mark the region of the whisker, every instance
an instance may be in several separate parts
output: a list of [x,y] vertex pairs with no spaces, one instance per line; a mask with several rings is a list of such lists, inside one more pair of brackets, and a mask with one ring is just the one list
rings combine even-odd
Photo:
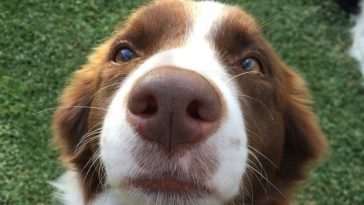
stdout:
[[[76,146],[74,152],[75,152],[82,147],[93,141],[98,140],[100,136],[100,129],[99,131],[95,131],[95,133],[92,133],[88,136],[87,137],[88,139],[87,140],[85,139]],[[91,136],[93,137],[90,137]]]
[[[284,197],[286,198],[286,197],[268,178],[267,172],[266,171],[263,165],[260,161],[258,157],[256,156],[254,152],[258,153],[260,155],[266,160],[270,163],[277,168],[279,167],[266,156],[253,147],[249,145],[247,145],[249,154],[256,160],[259,165],[259,167],[250,159],[248,157],[248,161],[247,168],[251,170],[254,175],[256,176],[265,192],[267,195],[267,190],[270,186],[274,188],[277,191]],[[265,180],[268,184],[267,183],[265,187],[263,184],[260,180],[259,178],[261,178]],[[252,190],[250,179],[248,174],[247,176],[247,179],[250,185],[250,189]],[[259,168],[262,170],[263,174],[259,171],[252,166],[254,166],[257,168],[261,167]],[[251,193],[252,196],[248,196],[253,200],[254,196],[254,193]],[[242,148],[246,148],[245,147],[241,145]],[[251,150],[249,150],[249,149],[253,149]],[[249,164],[251,163],[252,165]]]
[[[32,114],[35,115],[39,114],[43,112],[55,110],[61,108],[85,108],[101,110],[107,111],[107,109],[97,107],[87,106],[61,106],[57,107],[47,108],[34,113]],[[111,87],[116,85],[120,85],[123,83],[115,83],[108,85],[101,88],[96,91],[93,95],[88,102],[89,103],[90,103],[92,99],[96,96],[97,93],[109,87]],[[127,75],[127,73],[122,73],[118,75],[113,78],[116,78],[122,75]]]
[[[112,81],[113,81],[118,78],[122,76],[126,76],[125,77],[129,74],[125,72],[123,73],[119,73],[116,75],[111,79],[109,80]],[[115,85],[118,84],[122,84],[120,83],[115,83]]]
[[98,164],[97,162],[97,172],[99,173],[100,179],[99,177],[99,182],[97,187],[97,191],[100,187],[105,187],[105,183],[104,180],[106,176],[106,173],[103,165],[100,161]]
[[247,147],[253,150],[255,152],[260,155],[266,160],[272,164],[275,168],[279,169],[278,165],[277,165],[266,156],[250,145],[246,145],[249,146]]
[[[92,129],[102,123],[102,122],[98,123],[94,126],[94,127],[90,129],[90,131],[83,135],[81,138],[79,142],[75,147],[75,151],[80,147],[92,141],[93,141],[95,137],[97,138],[98,136],[101,132],[102,128],[99,128],[92,131]],[[90,138],[88,137],[92,136],[94,136],[92,137]],[[89,139],[93,139],[93,140],[89,141],[91,140]],[[97,135],[95,136],[92,135]],[[88,140],[87,138],[89,138]]]
[[[96,151],[89,160],[82,170],[86,167],[87,163],[88,165],[91,160],[92,162],[89,167],[85,175],[82,183],[81,184],[82,188],[83,187],[87,177],[89,173],[92,168],[92,166],[93,168],[96,162],[97,164],[98,157],[97,155],[98,151]],[[91,179],[93,175],[95,171],[95,169],[92,173]]]
[[[103,87],[97,90],[89,99],[87,103],[88,104],[92,103],[91,102],[95,97],[98,93],[107,88],[117,85],[121,85],[122,83],[123,82],[119,82],[117,83],[113,83],[109,85]],[[119,74],[118,74],[111,79],[110,81],[114,81],[113,80],[118,78],[123,75],[125,75],[125,76],[129,73],[121,73]]]
[[259,103],[268,111],[272,121],[274,120],[273,114],[267,105],[265,104],[261,101],[253,97],[247,95],[241,94],[239,94],[239,99],[240,97],[244,97],[257,101]]
[[[254,160],[248,159],[248,163],[250,163],[256,167],[256,168],[261,170],[266,178],[268,178],[268,176],[263,166],[260,162],[258,158],[253,154],[255,153],[250,152],[250,151],[249,149],[249,154],[251,154],[256,160],[259,166],[259,167],[252,161]],[[257,175],[253,172],[253,173],[257,178],[263,189],[266,195],[267,195],[268,184],[265,184],[265,187]]]
[[245,130],[253,135],[258,139],[259,139],[262,144],[265,145],[265,142],[260,135],[247,128],[245,128]]
[[[261,179],[260,180],[261,176],[260,178],[258,174],[253,171],[250,172],[255,176],[259,183],[261,187],[262,187],[265,194],[266,196],[268,192],[267,191],[267,184],[264,185]],[[257,169],[257,167],[251,160],[247,160],[249,161],[247,162],[253,164]]]
[[[249,197],[249,199],[253,199],[252,198],[250,191],[251,193],[251,187],[249,191],[249,188],[246,186],[245,186],[244,182],[243,184],[243,188],[242,186],[243,190],[243,194],[242,194],[244,199],[245,199],[245,193],[244,195],[245,191],[247,193],[247,197]],[[249,174],[245,176],[249,182],[250,178],[249,180],[250,175]],[[246,200],[242,200],[244,201]]]
[[261,72],[255,71],[251,71],[247,72],[241,73],[232,77],[225,82],[225,83],[229,83],[230,82],[234,79],[248,74],[260,74],[263,78],[264,76]]
[[[244,204],[242,205],[245,205],[245,194],[244,194],[246,190],[245,186],[246,185],[242,184],[243,188],[242,186],[243,190],[241,193],[238,194],[241,194],[242,199],[243,199],[242,203]],[[234,201],[234,203],[235,203],[235,202]]]
[[273,16],[269,18],[267,18],[264,20],[259,21],[258,24],[261,28],[263,28],[267,25],[271,23],[276,21],[277,19],[277,18]]
[[90,102],[97,94],[105,89],[109,88],[110,87],[118,85],[122,85],[122,83],[120,82],[118,83],[114,83],[103,87],[97,90],[92,96],[89,101]]
[[93,109],[107,111],[107,109],[97,107],[85,106],[61,106],[57,107],[49,108],[42,110],[41,110],[37,112],[33,113],[33,115],[35,115],[39,114],[43,112],[55,110],[61,108],[65,109],[78,108],[82,108]]
[[247,176],[247,178],[250,188],[250,192],[248,192],[250,196],[250,198],[253,202],[254,200],[254,193],[252,184],[249,176]]
[[251,169],[251,170],[256,172],[259,176],[266,180],[275,190],[281,194],[281,196],[283,196],[286,200],[287,198],[274,184],[268,179],[255,169],[251,166],[248,164],[247,163],[247,168]]
[[[95,158],[95,161],[93,165],[90,166],[94,166],[95,169],[94,169],[92,174],[90,178],[94,178],[93,177],[95,173],[100,174],[98,167],[100,166],[100,161],[98,160],[98,156],[96,160]],[[96,155],[99,156],[100,154],[99,148],[94,154],[96,157]],[[100,183],[100,179],[99,178],[99,182],[96,188],[96,190],[98,189],[101,182]]]
[[88,160],[87,162],[83,167],[80,172],[81,174],[87,166],[88,166],[91,162],[92,164],[94,159],[92,159],[96,156],[94,156],[95,152]]

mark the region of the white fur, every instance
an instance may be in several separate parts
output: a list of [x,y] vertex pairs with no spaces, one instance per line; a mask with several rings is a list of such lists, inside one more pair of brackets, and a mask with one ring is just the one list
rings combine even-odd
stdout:
[[364,10],[363,12],[364,6],[364,1],[360,1],[360,10],[361,10],[360,14],[354,17],[355,19],[355,25],[351,30],[351,32],[353,40],[352,46],[349,51],[349,53],[352,57],[358,61],[362,75],[363,75],[364,78]]
[[[58,191],[56,194],[56,198],[60,200],[62,204],[69,205],[83,205],[84,203],[83,194],[80,185],[81,184],[80,179],[78,172],[72,170],[68,170],[65,174],[56,181],[51,183]],[[99,195],[94,199],[90,205],[132,205],[125,203],[120,204],[120,200],[114,192],[108,189],[107,191]]]
[[77,172],[69,170],[67,172],[56,181],[51,183],[58,191],[55,196],[64,204],[71,205],[75,205],[84,204],[83,196],[82,194],[82,190],[80,186],[80,178]]
[[[109,107],[104,121],[100,139],[100,157],[106,171],[106,183],[109,188],[103,193],[98,196],[93,205],[103,204],[140,205],[163,204],[167,196],[159,195],[147,195],[137,190],[125,190],[119,185],[124,179],[142,174],[147,174],[152,170],[145,170],[136,163],[130,151],[137,146],[154,146],[145,142],[133,129],[126,119],[126,111],[127,97],[135,84],[140,78],[152,70],[164,66],[172,66],[195,71],[211,82],[218,86],[219,92],[223,95],[223,100],[226,104],[226,113],[218,130],[203,143],[199,145],[198,149],[205,150],[213,150],[216,155],[218,163],[218,168],[211,178],[205,182],[207,186],[214,188],[217,192],[217,196],[205,198],[187,199],[173,198],[173,204],[210,205],[219,205],[231,198],[238,193],[247,160],[247,136],[243,117],[239,102],[239,93],[233,81],[228,80],[232,77],[226,72],[226,68],[220,63],[214,49],[211,34],[219,25],[219,20],[224,14],[224,5],[212,2],[198,2],[192,13],[194,20],[184,46],[157,53],[146,61],[126,78],[115,95]],[[182,158],[174,159],[185,167],[189,167],[191,153],[187,152]],[[83,204],[80,193],[72,201],[68,200],[66,204]],[[69,177],[67,181],[77,183],[77,179]],[[156,164],[166,165],[166,162],[159,161],[156,157]],[[240,146],[233,145],[233,141],[240,141]],[[79,192],[80,188],[76,188],[74,192]],[[78,187],[74,183],[71,187]]]

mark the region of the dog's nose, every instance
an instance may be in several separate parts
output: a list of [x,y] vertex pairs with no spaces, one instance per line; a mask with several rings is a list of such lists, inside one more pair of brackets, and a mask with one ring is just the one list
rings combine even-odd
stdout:
[[222,105],[219,95],[209,81],[196,72],[178,68],[170,67],[162,67],[148,73],[139,80],[133,88],[129,96],[127,118],[138,134],[146,139],[156,141],[169,151],[171,151],[180,145],[197,143],[213,133],[218,127],[222,117]]

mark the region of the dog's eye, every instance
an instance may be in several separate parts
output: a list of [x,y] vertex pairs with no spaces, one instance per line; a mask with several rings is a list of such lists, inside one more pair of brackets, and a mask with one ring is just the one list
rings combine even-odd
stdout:
[[244,59],[241,63],[241,67],[244,71],[248,72],[257,71],[255,72],[260,72],[261,70],[259,62],[254,58],[248,58]]
[[121,63],[130,61],[135,58],[135,53],[130,49],[127,48],[123,48],[119,50],[118,51],[115,56],[114,61],[117,63]]

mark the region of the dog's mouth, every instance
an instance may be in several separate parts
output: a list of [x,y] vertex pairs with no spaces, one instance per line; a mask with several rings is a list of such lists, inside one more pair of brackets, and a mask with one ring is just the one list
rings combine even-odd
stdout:
[[207,186],[200,182],[190,180],[186,180],[175,177],[170,176],[166,177],[148,177],[142,176],[144,177],[130,178],[123,183],[124,187],[128,189],[136,189],[143,192],[147,194],[161,194],[172,195],[185,196],[199,198],[214,195],[215,191]]

